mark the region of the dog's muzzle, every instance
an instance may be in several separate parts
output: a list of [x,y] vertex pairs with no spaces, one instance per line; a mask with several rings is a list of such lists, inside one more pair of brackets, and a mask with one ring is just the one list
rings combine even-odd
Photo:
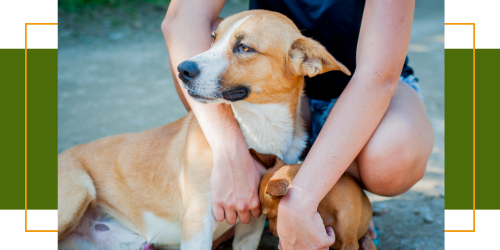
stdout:
[[195,78],[200,74],[200,70],[195,62],[189,61],[185,61],[180,64],[179,64],[177,68],[179,73],[179,77],[183,82],[185,84],[189,87],[191,80]]

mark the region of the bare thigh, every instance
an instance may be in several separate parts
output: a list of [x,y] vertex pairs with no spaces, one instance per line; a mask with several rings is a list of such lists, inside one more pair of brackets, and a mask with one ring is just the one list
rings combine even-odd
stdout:
[[400,83],[381,122],[368,142],[348,170],[362,182],[367,190],[380,195],[393,196],[405,192],[424,176],[427,162],[431,153],[434,142],[434,133],[430,122],[426,114],[423,102],[412,88],[405,83]]
[[[413,186],[425,173],[426,165],[434,144],[434,133],[423,104],[417,93],[406,83],[400,82],[387,110],[382,120],[372,136],[347,171],[356,177],[367,190],[376,194],[390,196],[401,194]],[[310,124],[310,109],[303,107],[302,114]],[[307,97],[301,101],[307,101]]]

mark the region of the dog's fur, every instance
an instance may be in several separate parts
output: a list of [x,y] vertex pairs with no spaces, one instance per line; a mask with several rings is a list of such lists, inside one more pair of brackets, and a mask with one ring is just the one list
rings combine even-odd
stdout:
[[[330,249],[351,250],[361,249],[366,250],[377,250],[373,242],[368,233],[368,229],[372,216],[372,208],[369,200],[365,193],[352,176],[348,173],[344,173],[320,203],[318,206],[318,211],[325,225],[333,227],[336,238],[335,242]],[[286,194],[288,190],[288,186],[295,177],[302,164],[287,164],[274,155],[268,154],[259,154],[255,150],[249,149],[254,158],[268,169],[266,173],[261,180],[259,188],[259,197],[263,214],[267,215],[269,220],[269,229],[275,235],[277,235],[277,222],[278,206],[282,196]]]
[[[213,162],[211,149],[193,113],[189,112],[186,116],[175,122],[138,133],[131,133],[111,136],[92,142],[72,147],[59,155],[58,163],[59,249],[132,249],[149,248],[149,243],[158,247],[179,247],[183,249],[210,249],[213,240],[232,227],[225,222],[219,223],[215,221],[212,211],[210,188],[210,178]],[[214,43],[211,49],[188,60],[199,67],[199,76],[183,83],[192,98],[203,103],[226,103],[230,104],[248,146],[260,152],[279,156],[287,163],[296,163],[305,145],[306,138],[299,113],[299,108],[305,75],[311,76],[332,70],[341,70],[347,74],[351,73],[338,62],[317,42],[303,36],[293,23],[283,15],[267,11],[255,10],[240,13],[225,19],[216,30]],[[256,249],[264,226],[265,215],[246,224],[237,223],[233,249]],[[255,50],[250,52],[241,51],[239,45],[243,43]],[[232,97],[236,93],[239,99]]]

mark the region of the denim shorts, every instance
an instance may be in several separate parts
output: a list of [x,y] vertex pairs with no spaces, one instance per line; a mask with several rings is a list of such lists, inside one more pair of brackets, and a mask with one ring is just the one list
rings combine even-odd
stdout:
[[[311,110],[311,134],[309,140],[309,145],[313,145],[331,110],[335,104],[338,99],[339,98],[335,98],[330,100],[320,100],[308,98]],[[421,94],[420,87],[418,81],[418,79],[413,76],[415,75],[409,75],[406,77],[400,76],[400,81],[404,82],[411,86],[418,94],[421,99],[424,100],[423,96]]]

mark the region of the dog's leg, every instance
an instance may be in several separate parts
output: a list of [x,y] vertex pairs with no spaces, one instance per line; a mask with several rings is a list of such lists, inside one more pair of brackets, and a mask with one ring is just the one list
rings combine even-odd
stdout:
[[236,224],[235,229],[235,233],[233,243],[233,250],[256,250],[260,242],[260,239],[264,229],[265,225],[266,215],[261,215],[258,219],[252,218],[251,222],[247,224],[240,223]]
[[199,211],[197,207],[192,207],[188,208],[186,212],[183,216],[183,228],[181,246],[181,250],[190,250],[194,249],[201,250],[210,250],[212,246],[213,237],[213,233],[218,224],[215,219],[213,215],[212,206],[210,205]]
[[90,204],[96,197],[96,192],[92,180],[88,174],[83,168],[80,162],[69,154],[59,156],[58,163],[58,229],[59,241],[61,241],[76,227]]
[[[334,229],[336,241],[338,241],[341,245],[340,250],[358,250],[359,246],[357,236],[358,229],[359,223],[359,217],[352,216],[353,214],[357,214],[360,212],[355,210],[345,211],[341,211],[336,214],[336,219],[337,223],[335,225],[331,225]],[[344,218],[352,218],[349,220]]]
[[[200,180],[199,176],[195,174],[185,174],[182,198],[183,213],[182,216],[182,231],[181,250],[210,250],[212,246],[212,242],[213,234],[218,224],[215,219],[213,213],[210,189],[209,174],[204,175],[204,180]],[[206,168],[198,168],[198,174],[201,175],[200,172]]]

